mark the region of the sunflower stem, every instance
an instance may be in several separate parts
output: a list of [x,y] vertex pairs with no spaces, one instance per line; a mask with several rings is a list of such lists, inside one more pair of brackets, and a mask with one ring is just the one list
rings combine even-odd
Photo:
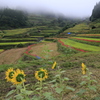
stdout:
[[[43,83],[42,85],[42,80],[40,80],[40,96],[42,99],[42,87]],[[40,76],[42,79],[42,74]]]
[[24,83],[23,81],[23,85],[22,83],[24,90],[26,90],[26,88]]

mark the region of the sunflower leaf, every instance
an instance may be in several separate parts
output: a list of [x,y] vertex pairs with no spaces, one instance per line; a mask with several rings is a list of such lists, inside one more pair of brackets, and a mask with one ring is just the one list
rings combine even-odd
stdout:
[[84,81],[83,81],[80,83],[80,85],[84,85],[88,82]]
[[65,76],[64,80],[67,81],[70,79],[66,77]]
[[7,97],[14,93],[16,90],[11,90],[11,92],[10,90],[6,96]]
[[81,89],[80,91],[75,94],[80,95],[81,95],[87,91],[85,89]]
[[56,88],[56,90],[55,88],[56,92],[60,94],[63,90],[62,88]]
[[34,97],[30,99],[32,100],[40,100],[42,98],[34,96]]
[[36,90],[41,90],[42,88],[43,87],[39,88],[36,88]]
[[46,92],[42,94],[47,98],[50,98],[52,94],[51,92]]
[[71,87],[67,86],[66,89],[73,91],[75,91],[75,89]]
[[96,92],[97,87],[95,86],[88,86],[89,89],[95,91]]
[[17,99],[15,100],[23,100],[24,99],[21,94],[20,94],[13,96]]

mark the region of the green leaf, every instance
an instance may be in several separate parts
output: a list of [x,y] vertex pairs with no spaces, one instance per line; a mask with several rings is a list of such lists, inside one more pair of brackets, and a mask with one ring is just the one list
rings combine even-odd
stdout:
[[83,76],[81,77],[83,78],[87,78],[89,76],[85,75]]
[[66,77],[63,79],[67,81],[70,79]]
[[97,81],[95,80],[91,80],[91,82],[93,82],[97,83]]
[[67,71],[62,71],[59,73],[65,73]]
[[48,89],[48,87],[44,87],[44,89]]
[[33,92],[34,91],[27,91],[29,90],[25,91],[25,92],[27,95],[31,95]]
[[7,97],[17,91],[15,90],[11,90],[11,92],[10,90],[6,96]]
[[100,97],[96,97],[94,98],[92,99],[94,100],[100,100]]
[[97,87],[95,86],[88,86],[88,88],[96,92]]
[[89,72],[89,75],[92,75],[92,72]]
[[57,74],[59,75],[55,75],[55,77],[59,77],[61,75]]
[[81,95],[87,91],[85,89],[81,89],[80,91],[75,94],[80,95]]
[[33,91],[25,90],[26,89],[21,89],[21,93],[27,95],[29,95],[33,93]]
[[35,97],[31,98],[31,100],[41,100],[40,97],[33,96]]
[[57,81],[55,80],[53,80],[48,83],[53,83]]
[[73,91],[75,91],[75,89],[71,87],[67,86],[66,89]]
[[79,84],[82,85],[86,85],[87,82],[85,81],[83,81]]
[[50,98],[52,94],[51,92],[46,92],[42,94],[47,98]]
[[23,98],[21,94],[19,94],[13,97],[17,98],[15,99],[18,100],[23,100]]
[[55,88],[56,92],[60,94],[63,90],[62,88],[56,88],[56,90]]
[[19,90],[23,88],[21,84],[17,85],[16,84],[16,88]]
[[56,100],[52,95],[52,93],[50,92],[46,92],[42,94],[44,95],[46,99],[51,100]]
[[43,87],[39,88],[36,88],[36,90],[41,90],[42,88]]

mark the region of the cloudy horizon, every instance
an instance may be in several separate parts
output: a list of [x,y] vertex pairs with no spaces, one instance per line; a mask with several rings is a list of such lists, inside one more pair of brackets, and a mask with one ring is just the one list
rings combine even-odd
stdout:
[[23,9],[30,12],[48,12],[58,14],[65,15],[63,16],[78,17],[82,18],[85,17],[90,17],[92,13],[92,11],[94,7],[96,4],[97,2],[98,4],[99,0],[85,0],[87,1],[83,0],[15,0],[17,1],[13,0],[0,0],[0,7],[5,7],[3,8],[8,7],[14,9]]

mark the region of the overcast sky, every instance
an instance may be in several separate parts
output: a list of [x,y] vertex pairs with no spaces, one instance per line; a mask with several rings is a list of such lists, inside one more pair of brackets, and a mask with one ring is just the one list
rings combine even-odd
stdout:
[[98,3],[100,0],[0,0],[0,7],[7,7],[16,9],[17,8],[26,9],[32,11],[41,11],[50,12],[62,14],[66,16],[79,17],[86,17],[91,16],[93,8],[94,8],[94,4],[95,6],[97,2]]

